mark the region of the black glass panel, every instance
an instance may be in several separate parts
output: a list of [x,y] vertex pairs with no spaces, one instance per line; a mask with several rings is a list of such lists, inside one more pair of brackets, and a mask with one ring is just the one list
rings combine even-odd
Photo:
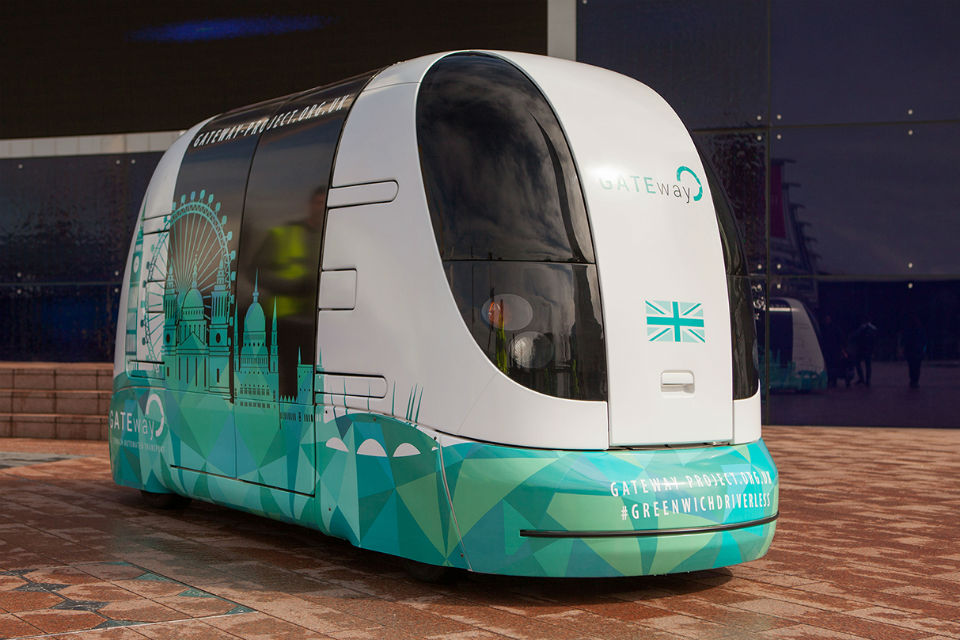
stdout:
[[0,160],[0,283],[117,282],[121,280],[134,225],[146,186],[161,154],[156,153],[96,155],[62,157],[18,158]]
[[449,282],[465,323],[480,346],[501,371],[516,381],[539,392],[559,397],[586,400],[602,400],[606,398],[606,367],[596,269],[593,265],[574,265],[477,261],[452,261],[445,264]]
[[779,131],[772,148],[770,234],[770,272],[786,274],[875,275],[931,275],[960,273],[960,253],[957,249],[960,227],[955,205],[960,199],[960,183],[956,176],[956,159],[960,141],[960,123],[913,126],[901,125],[789,129]]
[[733,375],[733,399],[750,398],[756,391],[759,383],[757,369],[758,365],[753,296],[747,270],[748,266],[738,226],[731,206],[710,165],[705,164],[706,171],[717,219],[727,277],[728,300],[731,318],[731,336]]
[[502,59],[476,55],[453,55],[440,60],[426,75],[420,89],[417,108],[417,126],[422,171],[433,224],[442,259],[539,260],[561,262],[593,262],[593,253],[584,202],[574,163],[557,118],[538,89],[523,73]]
[[767,282],[765,277],[754,276],[749,279],[751,292],[753,316],[756,337],[755,368],[757,372],[761,401],[761,419],[764,424],[769,422],[767,413],[769,388],[765,381],[769,378],[766,368],[766,364],[769,359],[766,354],[768,340],[766,324],[767,294]]
[[273,121],[274,114],[291,96],[286,96],[255,105],[231,111],[212,120],[195,135],[186,152],[180,168],[175,192],[177,197],[205,191],[208,197],[213,194],[214,201],[220,204],[221,215],[225,215],[230,231],[239,231],[246,183],[254,151],[262,134]]
[[920,0],[909,2],[878,2],[874,0],[803,0],[773,0],[771,12],[771,82],[773,110],[783,124],[800,124],[952,119],[960,113],[960,92],[955,61],[960,58],[960,14],[955,0]]
[[773,287],[770,299],[770,361],[772,370],[770,380],[770,421],[776,424],[863,425],[917,427],[960,427],[960,321],[960,280],[914,281],[843,281],[805,278],[782,278]]
[[753,133],[696,133],[694,138],[708,174],[716,208],[722,215],[727,209],[731,212],[743,242],[747,273],[764,273],[766,260],[766,241],[764,203],[765,197],[765,167],[766,147],[765,136]]
[[733,372],[733,399],[751,398],[756,392],[759,384],[758,371],[758,347],[755,328],[756,316],[750,278],[746,276],[727,276],[731,314],[731,328]]
[[0,360],[64,362],[112,362],[119,295],[119,285],[58,285],[30,284],[26,285],[0,285],[0,328]]
[[630,75],[650,86],[666,99],[690,128],[753,126],[767,123],[767,4],[765,0],[740,0],[720,4],[712,0],[648,0],[642,3],[631,0],[605,0],[601,2],[577,2],[577,60]]
[[315,362],[317,293],[327,194],[335,151],[346,115],[357,94],[368,81],[367,77],[302,95],[282,106],[277,113],[275,126],[266,130],[257,149],[247,188],[242,227],[242,242],[239,255],[237,294],[241,336],[246,329],[245,314],[256,297],[269,322],[276,319],[276,336],[271,333],[270,340],[277,342],[279,391],[282,396],[293,397],[299,393],[297,364],[301,361],[311,365]]
[[741,236],[732,209],[722,189],[709,167],[706,171],[719,229],[723,256],[726,274],[736,276],[747,276],[747,264]]

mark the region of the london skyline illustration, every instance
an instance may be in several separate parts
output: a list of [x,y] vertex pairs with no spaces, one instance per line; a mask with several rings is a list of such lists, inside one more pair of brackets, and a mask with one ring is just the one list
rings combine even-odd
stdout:
[[279,424],[280,415],[288,405],[313,405],[314,363],[303,363],[298,354],[297,373],[297,392],[295,396],[280,396],[279,389],[278,329],[275,297],[270,332],[266,331],[266,316],[259,300],[259,276],[255,274],[255,282],[251,302],[244,315],[242,341],[238,340],[237,310],[235,305],[233,322],[230,321],[230,293],[226,266],[221,259],[215,284],[210,295],[209,320],[206,312],[207,306],[198,287],[195,268],[190,287],[185,291],[178,290],[172,271],[168,270],[164,293],[164,335],[161,353],[165,374],[165,385],[170,391],[207,392],[230,400],[230,374],[231,346],[233,346],[234,406],[245,410],[238,413],[257,415],[261,425],[266,414],[276,415]]

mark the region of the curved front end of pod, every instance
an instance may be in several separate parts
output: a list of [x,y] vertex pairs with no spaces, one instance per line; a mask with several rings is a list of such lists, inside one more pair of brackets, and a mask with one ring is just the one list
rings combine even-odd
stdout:
[[765,554],[773,538],[778,512],[778,479],[776,468],[762,440],[736,446],[594,452],[549,451],[464,443],[443,447],[443,465],[455,517],[471,569],[480,572],[529,576],[580,577],[651,575],[709,569],[754,560]]

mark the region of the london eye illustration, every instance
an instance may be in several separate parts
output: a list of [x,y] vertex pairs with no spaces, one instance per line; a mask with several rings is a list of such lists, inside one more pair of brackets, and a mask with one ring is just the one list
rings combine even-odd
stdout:
[[[141,289],[141,306],[145,312],[141,317],[142,342],[146,361],[159,364],[162,358],[164,327],[164,295],[171,285],[181,299],[194,285],[207,303],[221,273],[231,281],[235,279],[235,273],[231,267],[237,255],[228,247],[233,233],[225,230],[227,218],[220,215],[221,203],[216,201],[214,195],[201,191],[182,195],[179,200],[174,202],[170,213],[165,216],[165,223],[151,244],[148,260],[144,264],[144,277]],[[209,307],[205,304],[204,314],[209,321]]]

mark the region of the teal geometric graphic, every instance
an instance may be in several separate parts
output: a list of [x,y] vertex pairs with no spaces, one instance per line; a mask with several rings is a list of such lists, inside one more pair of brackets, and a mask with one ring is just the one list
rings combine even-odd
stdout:
[[[778,480],[774,464],[761,440],[747,445],[662,450],[602,452],[548,451],[472,443],[443,448],[444,469],[463,546],[475,571],[503,574],[546,576],[606,576],[659,574],[724,566],[760,557],[767,551],[775,528],[775,522],[727,531],[644,537],[609,537],[609,533],[707,527],[757,521],[776,515],[778,507]],[[577,532],[595,535],[560,537]],[[554,537],[532,537],[539,532]]]
[[[237,307],[230,289],[237,276],[232,266],[236,258],[235,241],[213,195],[202,191],[182,196],[162,220],[164,227],[151,238],[151,258],[145,263],[146,273],[140,274],[145,241],[142,226],[135,243],[128,307],[128,331],[126,347],[129,375],[155,390],[146,400],[144,417],[154,420],[156,429],[167,429],[170,437],[166,443],[172,465],[309,494],[315,490],[314,363],[297,363],[297,393],[291,397],[279,397],[277,343],[278,339],[275,304],[270,333],[256,287],[244,317],[242,343],[238,335]],[[135,339],[138,324],[143,336],[140,346]]]
[[[611,576],[656,574],[718,567],[758,558],[766,552],[774,533],[778,501],[778,473],[762,441],[743,445],[651,450],[553,451],[461,441],[442,447],[439,436],[417,424],[425,390],[415,384],[391,416],[315,403],[314,385],[323,385],[322,343],[316,363],[297,361],[297,394],[280,396],[276,300],[262,301],[257,275],[240,324],[238,306],[230,294],[236,252],[215,199],[203,191],[182,197],[164,221],[165,244],[138,234],[134,251],[138,271],[130,277],[128,317],[144,321],[133,335],[160,336],[154,352],[126,334],[127,370],[115,378],[110,415],[109,445],[115,482],[153,492],[173,492],[311,528],[361,547],[426,563],[491,573],[537,576]],[[703,341],[703,307],[696,303],[647,301],[648,326],[657,330],[656,340]],[[153,285],[160,299],[144,307],[142,290]],[[166,266],[161,288],[148,273],[162,264]],[[678,535],[646,535],[664,529],[693,529]],[[146,263],[137,262],[148,243],[154,253]],[[151,322],[163,330],[143,331]]]
[[690,342],[701,343],[705,342],[705,336],[703,307],[701,303],[656,300],[652,301],[646,300],[647,337],[649,342]]
[[[714,568],[759,558],[766,553],[775,531],[775,522],[724,531],[645,537],[531,537],[529,532],[632,532],[748,523],[776,515],[778,508],[778,476],[762,440],[747,445],[636,451],[557,451],[526,449],[479,443],[459,443],[444,448],[415,425],[392,417],[318,405],[314,418],[318,434],[314,496],[168,465],[169,438],[148,457],[137,444],[153,441],[150,430],[111,428],[111,455],[117,483],[155,491],[173,491],[284,521],[297,523],[349,541],[356,546],[433,564],[501,574],[557,577],[643,575]],[[151,390],[127,386],[118,377],[112,416],[122,407],[137,410]],[[134,425],[150,421],[139,414],[129,421]]]

